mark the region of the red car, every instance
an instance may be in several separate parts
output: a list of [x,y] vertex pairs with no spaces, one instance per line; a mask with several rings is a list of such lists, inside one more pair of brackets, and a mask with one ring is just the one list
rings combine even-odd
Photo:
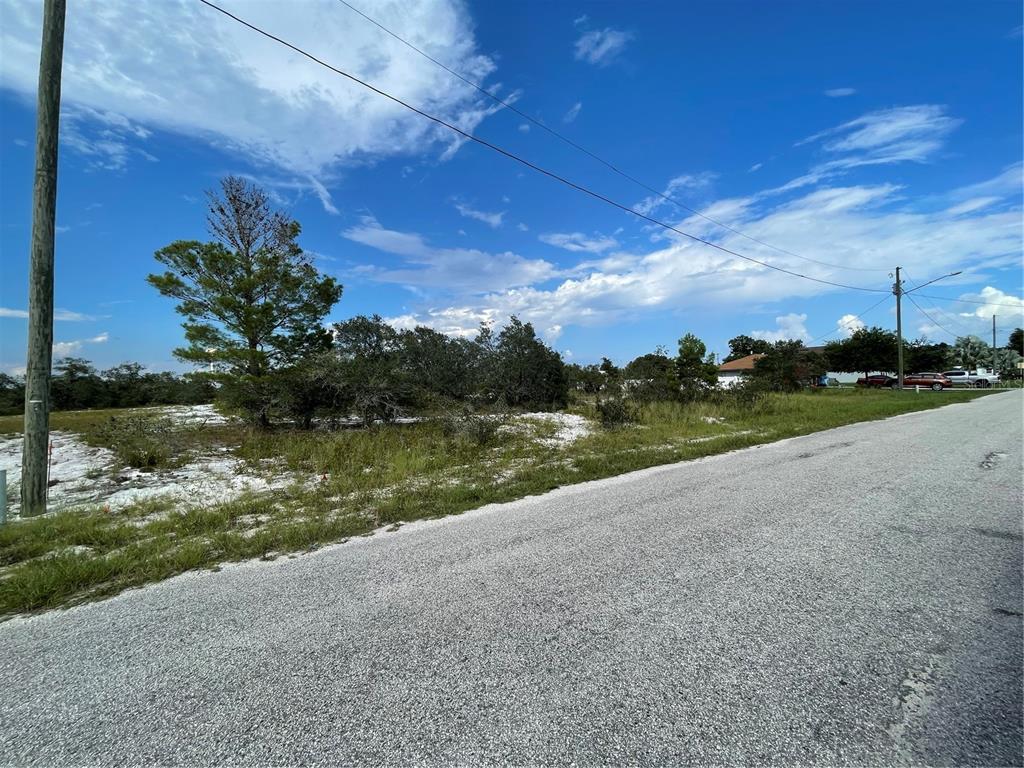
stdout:
[[[951,388],[955,385],[951,379],[940,373],[915,373],[904,375],[904,387],[912,387],[917,386],[928,387],[935,391],[940,391],[945,388]],[[898,387],[898,384],[892,384],[893,388]]]
[[871,388],[877,388],[892,387],[897,383],[897,378],[884,374],[875,374],[860,378],[856,382],[856,386]]

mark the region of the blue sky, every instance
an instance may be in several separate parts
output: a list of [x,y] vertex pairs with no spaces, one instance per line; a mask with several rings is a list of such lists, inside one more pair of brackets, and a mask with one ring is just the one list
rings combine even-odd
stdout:
[[[944,342],[969,331],[990,338],[991,314],[997,313],[1001,339],[1022,320],[1021,179],[1021,7],[1017,2],[783,3],[465,3],[447,0],[353,0],[353,4],[434,56],[649,185],[745,234],[791,253],[777,252],[666,203],[477,93],[333,0],[298,0],[285,4],[223,0],[224,7],[402,98],[657,219],[757,259],[833,282],[885,290],[898,263],[912,286],[956,269],[964,272],[921,293],[969,300],[961,303],[922,297],[905,309],[906,335]],[[461,143],[434,125],[251,33],[193,0],[140,4],[112,0],[105,4],[70,3],[67,27],[58,210],[55,353],[83,356],[103,367],[135,359],[154,369],[184,369],[170,354],[183,338],[173,306],[145,283],[154,251],[174,240],[206,238],[203,193],[229,172],[259,181],[303,225],[302,244],[346,289],[330,320],[377,312],[401,327],[421,323],[468,335],[482,321],[500,323],[512,312],[529,321],[570,361],[592,362],[608,356],[621,363],[693,331],[720,353],[737,333],[812,341],[841,337],[861,322],[894,327],[892,300],[858,316],[885,295],[835,288],[773,271],[700,245],[559,185],[479,146]],[[24,366],[26,287],[40,6],[25,1],[1,7],[0,133],[0,368],[18,373]]]

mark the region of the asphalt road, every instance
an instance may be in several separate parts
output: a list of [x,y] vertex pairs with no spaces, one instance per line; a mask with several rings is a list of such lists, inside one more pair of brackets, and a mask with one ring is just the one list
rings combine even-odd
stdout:
[[1022,764],[1022,393],[1013,391],[930,412],[853,426],[696,462],[653,469],[363,539],[302,557],[185,576],[103,602],[0,625],[0,761],[12,764],[666,764]]

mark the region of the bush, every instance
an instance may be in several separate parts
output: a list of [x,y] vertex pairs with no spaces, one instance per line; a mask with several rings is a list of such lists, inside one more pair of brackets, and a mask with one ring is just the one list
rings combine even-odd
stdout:
[[480,447],[487,446],[493,442],[501,429],[509,420],[508,413],[485,414],[474,412],[468,405],[446,413],[440,418],[441,429],[447,438],[466,441]]
[[613,387],[607,397],[599,398],[596,402],[596,407],[602,427],[609,429],[620,428],[629,424],[636,423],[639,419],[639,408],[623,392],[620,388]]
[[89,430],[86,436],[89,442],[107,447],[127,466],[145,470],[152,470],[165,464],[175,455],[180,439],[180,430],[171,419],[140,415],[113,416]]

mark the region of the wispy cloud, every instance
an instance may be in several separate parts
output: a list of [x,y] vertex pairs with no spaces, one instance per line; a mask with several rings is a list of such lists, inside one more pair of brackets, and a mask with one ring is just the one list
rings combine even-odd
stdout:
[[460,202],[455,202],[455,208],[461,216],[482,222],[493,228],[497,228],[502,225],[505,212],[486,212],[475,209],[470,206]]
[[839,98],[853,95],[857,92],[856,89],[849,87],[828,89],[824,91],[825,95],[831,98]]
[[528,259],[511,252],[489,253],[476,249],[435,247],[426,242],[420,234],[385,229],[375,219],[367,217],[357,226],[352,227],[343,232],[344,238],[403,258],[405,263],[398,268],[363,267],[361,275],[378,281],[439,289],[461,295],[512,289],[545,281],[558,273],[550,262],[539,259]]
[[599,235],[590,237],[582,233],[552,233],[539,235],[538,239],[542,242],[572,252],[602,253],[617,246],[618,242],[613,238]]
[[605,66],[615,59],[625,48],[634,37],[632,33],[608,27],[600,30],[591,30],[584,33],[575,43],[575,59],[600,66]]
[[763,167],[763,163],[759,162],[757,162],[752,165],[748,170],[748,172],[755,172],[759,170],[759,169]]
[[567,124],[575,121],[579,114],[582,108],[582,102],[576,102],[566,113],[563,117],[563,122]]
[[[58,321],[81,322],[93,321],[98,319],[94,316],[69,310],[58,308],[54,310],[54,320]],[[27,310],[0,307],[0,317],[27,319],[29,314]]]
[[670,179],[661,196],[653,195],[642,200],[634,206],[639,212],[648,215],[663,205],[672,204],[664,198],[673,198],[685,190],[700,190],[708,188],[716,178],[716,174],[709,172],[701,172],[692,174],[682,174]]

